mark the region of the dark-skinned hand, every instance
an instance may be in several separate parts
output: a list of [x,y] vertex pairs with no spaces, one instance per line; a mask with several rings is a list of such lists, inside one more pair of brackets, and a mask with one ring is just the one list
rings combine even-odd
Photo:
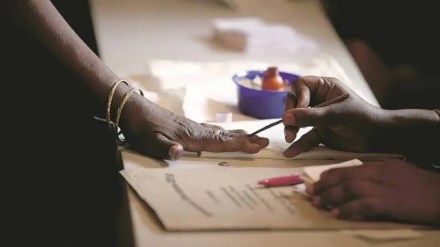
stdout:
[[174,113],[148,100],[142,96],[134,93],[127,102],[122,113],[121,122],[121,129],[130,146],[130,148],[140,153],[157,158],[174,160],[179,159],[182,155],[184,150],[195,152],[207,151],[214,152],[225,152],[240,151],[248,153],[256,153],[269,144],[268,139],[256,136],[248,137],[244,130],[225,130],[219,126],[207,124],[200,124],[185,117]]
[[330,209],[332,215],[339,218],[356,220],[377,219],[393,219],[397,221],[438,225],[440,224],[440,173],[431,172],[420,168],[410,163],[400,160],[385,160],[387,161],[367,162],[360,166],[332,169],[323,173],[319,181],[307,190],[312,198],[312,203],[319,208]]

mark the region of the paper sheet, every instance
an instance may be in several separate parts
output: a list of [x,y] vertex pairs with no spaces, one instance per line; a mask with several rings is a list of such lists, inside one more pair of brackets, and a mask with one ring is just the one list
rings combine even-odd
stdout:
[[[297,168],[247,167],[236,165],[227,167],[217,165],[218,161],[188,160],[178,161],[179,165],[162,165],[158,167],[146,167],[145,164],[158,162],[144,156],[123,152],[123,159],[127,166],[121,173],[137,193],[154,210],[166,229],[186,231],[191,230],[240,229],[342,229],[408,227],[389,223],[344,221],[330,217],[326,211],[321,211],[313,207],[305,197],[298,193],[293,193],[301,187],[286,187],[266,188],[258,185],[257,181],[265,178],[290,174],[301,174],[302,170]],[[136,162],[137,166],[129,165]]]
[[[257,134],[260,136],[269,138],[270,142],[269,146],[256,154],[250,154],[239,152],[211,153],[213,152],[202,152],[202,157],[236,158],[269,159],[290,159],[283,156],[283,152],[291,145],[284,140],[284,126],[282,123]],[[397,154],[379,153],[361,153],[341,151],[328,148],[329,147],[320,146],[303,153],[291,159],[307,160],[305,159],[318,159],[339,160],[341,161],[353,159],[359,159],[364,161],[371,160],[396,159],[405,159],[405,157]],[[279,119],[269,119],[267,120],[241,121],[222,123],[211,123],[213,124],[221,126],[226,129],[243,129],[250,133]],[[312,128],[301,128],[296,138],[298,138],[307,132]]]
[[295,52],[307,50],[316,50],[318,46],[313,40],[288,25],[277,23],[268,22],[262,19],[255,17],[230,17],[228,18],[214,18],[212,22],[213,34],[213,38],[220,44],[230,49],[251,54],[267,54],[267,50],[272,54],[276,53],[286,55],[290,53],[295,54]]
[[311,181],[315,182],[319,180],[322,173],[328,170],[335,168],[349,167],[354,166],[358,166],[363,164],[360,160],[356,159],[352,159],[344,162],[333,164],[317,166],[307,166],[303,168],[303,174],[307,176]]

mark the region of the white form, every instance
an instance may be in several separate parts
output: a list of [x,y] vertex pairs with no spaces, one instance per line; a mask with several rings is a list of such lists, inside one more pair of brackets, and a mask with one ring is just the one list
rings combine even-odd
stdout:
[[[218,160],[212,160],[190,165],[181,164],[177,166],[169,165],[165,162],[159,167],[127,168],[120,172],[135,190],[154,210],[166,229],[186,231],[197,230],[267,229],[336,229],[391,228],[407,228],[412,226],[377,222],[347,221],[333,218],[328,215],[328,211],[322,211],[315,208],[302,193],[294,193],[299,189],[291,186],[268,188],[257,184],[257,181],[272,177],[284,176],[292,174],[300,175],[303,171],[298,168],[262,167],[244,167],[232,160],[228,166],[218,165]],[[314,170],[309,167],[304,168],[311,178],[318,176],[322,171],[334,167],[349,166],[361,164],[359,160],[354,160],[327,166],[316,166]],[[131,162],[140,162],[141,165],[151,163],[151,159],[134,153],[123,152],[124,161]],[[255,163],[269,163],[274,162],[269,160],[254,160]]]

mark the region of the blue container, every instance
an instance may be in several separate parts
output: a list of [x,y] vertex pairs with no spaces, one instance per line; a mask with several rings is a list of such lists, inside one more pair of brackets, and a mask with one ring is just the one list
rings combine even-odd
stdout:
[[[266,90],[250,88],[240,84],[241,81],[245,79],[254,80],[258,76],[263,79],[265,71],[253,71],[247,71],[243,73],[238,73],[234,75],[232,79],[237,86],[238,100],[238,107],[242,113],[260,119],[281,118],[284,112],[285,106],[284,106],[288,91],[280,91]],[[299,78],[299,75],[283,72],[279,72],[281,77],[291,85],[295,80]]]

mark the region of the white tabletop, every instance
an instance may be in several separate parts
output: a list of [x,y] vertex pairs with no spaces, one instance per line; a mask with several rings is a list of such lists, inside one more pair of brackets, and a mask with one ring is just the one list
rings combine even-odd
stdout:
[[[362,96],[372,104],[378,105],[378,103],[354,62],[326,18],[317,0],[241,0],[247,7],[235,10],[220,5],[214,0],[91,0],[96,32],[102,58],[112,69],[122,77],[131,77],[144,74],[150,61],[159,60],[196,61],[202,63],[232,61],[264,61],[268,63],[296,63],[306,61],[312,57],[329,56],[342,67],[350,81],[349,85],[358,92],[362,92]],[[194,232],[190,233],[165,231],[151,210],[137,196],[128,186],[129,204],[134,235],[134,242],[139,246],[265,246],[275,244],[279,246],[343,246],[375,246],[377,243],[360,240],[350,236],[331,231],[252,231]],[[288,24],[308,37],[319,45],[317,50],[301,50],[294,54],[246,54],[230,51],[216,45],[210,39],[212,17],[235,17],[237,16],[257,16],[269,21]],[[389,242],[386,246],[434,246],[435,240],[440,240],[440,233],[434,232],[423,232],[423,238],[411,240]]]
[[[362,92],[365,99],[373,104],[378,105],[377,101],[358,68],[326,18],[318,2],[313,0],[273,0],[269,2],[262,0],[242,0],[238,2],[248,2],[253,4],[246,4],[247,9],[237,11],[215,4],[218,0],[163,0],[159,1],[145,0],[92,0],[92,6],[98,42],[101,55],[105,62],[121,76],[128,76],[134,74],[145,73],[147,61],[165,59],[208,62],[219,61],[263,61],[269,63],[296,63],[324,55],[333,57],[345,71],[350,81],[358,91]],[[317,43],[319,47],[315,50],[301,50],[292,54],[275,54],[270,52],[247,54],[230,51],[210,41],[212,18],[217,17],[236,17],[238,16],[256,16],[262,18],[267,22],[287,24]],[[258,3],[265,7],[258,8]]]

